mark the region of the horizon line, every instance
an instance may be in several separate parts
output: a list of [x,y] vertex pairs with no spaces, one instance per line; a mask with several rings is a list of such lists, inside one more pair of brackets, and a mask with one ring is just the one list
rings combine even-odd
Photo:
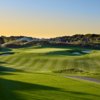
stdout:
[[27,37],[38,38],[42,39],[43,38],[45,39],[54,38],[66,36],[71,36],[78,35],[82,35],[93,34],[100,35],[100,33],[76,33],[78,34],[74,34],[68,35],[70,34],[66,35],[61,35],[52,37],[38,37],[30,35],[0,35],[0,37],[3,36],[7,37],[16,36],[22,36]]

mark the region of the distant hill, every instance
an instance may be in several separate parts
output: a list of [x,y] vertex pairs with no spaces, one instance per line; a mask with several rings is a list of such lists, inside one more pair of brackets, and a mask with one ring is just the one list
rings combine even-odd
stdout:
[[69,36],[65,36],[53,38],[47,39],[42,39],[30,37],[22,36],[12,36],[8,37],[2,36],[0,38],[0,42],[1,46],[10,47],[22,47],[27,45],[27,46],[31,45],[36,44],[38,43],[44,45],[42,44],[46,45],[45,44],[53,45],[57,45],[72,46],[76,46],[87,47],[98,48],[96,49],[100,48],[100,34],[85,34],[87,35],[79,34],[75,34],[77,35]]
[[1,47],[3,47],[16,48],[26,46],[28,46],[32,44],[32,42],[35,42],[40,40],[37,38],[28,37],[24,36],[12,36],[8,37],[2,36],[1,35],[0,40]]
[[88,34],[84,35],[80,34],[75,34],[77,35],[69,36],[65,36],[53,38],[49,39],[50,43],[54,44],[53,43],[64,45],[68,45],[77,46],[87,47],[100,48],[100,34]]

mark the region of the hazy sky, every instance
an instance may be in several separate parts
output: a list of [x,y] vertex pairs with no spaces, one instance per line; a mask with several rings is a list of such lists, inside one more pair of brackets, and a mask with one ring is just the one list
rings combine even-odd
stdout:
[[27,35],[35,37],[52,37],[64,35],[69,35],[82,33],[100,33],[100,0],[0,0],[0,35]]

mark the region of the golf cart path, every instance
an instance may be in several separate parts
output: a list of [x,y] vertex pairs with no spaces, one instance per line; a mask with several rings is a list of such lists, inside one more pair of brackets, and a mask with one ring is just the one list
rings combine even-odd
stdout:
[[100,80],[98,79],[88,77],[82,76],[66,76],[64,77],[74,79],[78,80],[82,80],[91,82],[100,83]]

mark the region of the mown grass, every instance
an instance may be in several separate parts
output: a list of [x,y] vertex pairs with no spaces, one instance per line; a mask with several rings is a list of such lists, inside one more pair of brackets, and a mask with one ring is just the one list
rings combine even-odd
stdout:
[[[70,79],[63,76],[64,75],[71,74],[75,75],[76,74],[81,75],[85,75],[93,77],[99,77],[100,70],[100,66],[99,62],[100,58],[100,51],[98,50],[91,50],[93,51],[89,54],[73,55],[68,51],[76,51],[76,50],[80,51],[85,49],[81,48],[83,49],[77,48],[45,48],[38,48],[30,47],[32,48],[12,49],[11,52],[14,52],[14,55],[0,56],[0,100],[99,100],[100,98],[100,84],[90,82],[86,81]],[[58,72],[60,71],[63,70],[63,75],[61,74],[55,73],[53,72]],[[77,73],[76,69],[84,71],[82,72],[78,71]],[[75,72],[71,72],[74,71],[75,69]],[[67,71],[65,70],[68,69]]]
[[21,73],[17,72],[15,73],[6,73],[2,75],[0,75],[0,100],[99,100],[100,98],[100,86],[99,84],[91,83],[83,81],[81,81],[65,78],[61,76],[53,74],[43,73]]
[[79,49],[74,48],[76,49],[64,48],[49,48],[51,47],[47,48],[46,47],[44,48],[38,48],[30,47],[32,48],[16,49],[15,49],[10,52],[15,52],[15,54],[7,56],[0,56],[1,61],[6,62],[6,66],[11,67],[18,69],[21,69],[26,71],[30,71],[34,72],[35,71],[40,71],[38,72],[42,71],[51,72],[63,70],[64,73],[64,69],[66,73],[66,69],[76,69],[81,70],[85,73],[99,73],[100,71],[100,67],[98,66],[100,66],[99,62],[100,58],[100,51],[96,50],[92,50],[90,54],[83,54],[83,53],[80,55],[76,55],[72,54],[72,52],[76,51],[80,52],[85,49],[81,49],[77,48]]

